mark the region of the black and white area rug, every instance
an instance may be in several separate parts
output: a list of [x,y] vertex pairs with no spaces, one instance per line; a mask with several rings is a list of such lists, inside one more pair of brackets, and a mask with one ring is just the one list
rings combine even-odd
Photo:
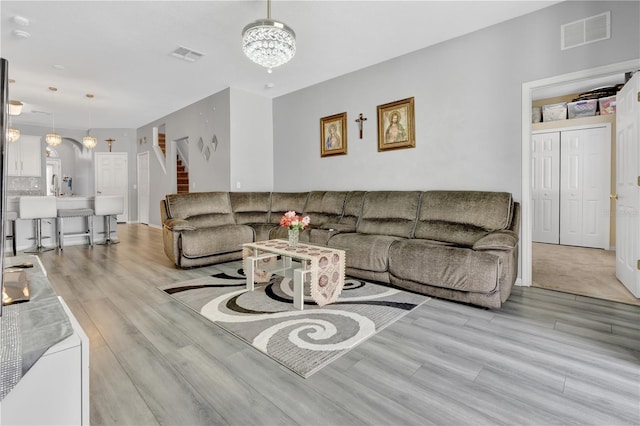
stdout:
[[224,272],[197,279],[159,287],[163,291],[227,331],[250,344],[278,362],[303,377],[308,377],[349,350],[427,301],[427,297],[347,277],[342,293],[336,302],[321,308],[317,306],[305,289],[304,311],[296,310],[293,306],[293,283],[291,279],[273,275],[268,283],[257,284],[253,292],[246,291],[241,261],[222,264]]

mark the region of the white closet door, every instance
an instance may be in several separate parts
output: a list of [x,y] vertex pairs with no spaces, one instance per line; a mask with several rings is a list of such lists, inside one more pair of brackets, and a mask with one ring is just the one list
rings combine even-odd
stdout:
[[605,127],[566,131],[561,132],[561,167],[560,244],[609,249],[609,219],[610,159],[610,130]]
[[560,224],[560,163],[560,132],[534,134],[532,138],[532,175],[531,179],[532,185],[532,216],[533,220],[532,241],[537,242],[559,244]]

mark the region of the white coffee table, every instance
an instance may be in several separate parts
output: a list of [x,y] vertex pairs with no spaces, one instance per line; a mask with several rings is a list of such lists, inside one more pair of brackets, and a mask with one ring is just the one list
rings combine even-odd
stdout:
[[264,241],[243,244],[243,261],[246,277],[246,288],[249,292],[254,290],[255,274],[272,273],[293,278],[293,304],[296,309],[303,310],[304,306],[304,283],[309,282],[311,296],[320,307],[335,301],[341,292],[344,285],[345,273],[345,254],[344,250],[310,244],[300,243],[295,247],[289,247],[287,240],[268,240]]

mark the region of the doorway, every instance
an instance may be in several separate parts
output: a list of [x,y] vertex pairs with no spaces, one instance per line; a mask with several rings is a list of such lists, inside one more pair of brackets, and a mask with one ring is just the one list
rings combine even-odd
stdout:
[[532,223],[533,219],[532,215],[531,162],[532,158],[531,151],[531,137],[532,132],[531,117],[531,107],[534,90],[568,84],[590,79],[628,72],[640,68],[640,60],[634,60],[582,71],[530,82],[524,83],[522,87],[522,176],[522,201],[521,256],[522,261],[521,270],[520,285],[531,286],[533,282],[533,256]]
[[50,157],[46,159],[46,196],[59,196],[61,193],[61,184],[62,180],[61,171],[61,159]]
[[126,152],[95,152],[95,195],[124,195],[124,209],[122,214],[117,216],[117,222],[121,223],[129,221],[128,212],[128,158]]
[[139,223],[145,224],[149,225],[149,200],[150,196],[149,191],[150,191],[149,184],[149,151],[137,154],[137,170],[138,192],[138,209]]

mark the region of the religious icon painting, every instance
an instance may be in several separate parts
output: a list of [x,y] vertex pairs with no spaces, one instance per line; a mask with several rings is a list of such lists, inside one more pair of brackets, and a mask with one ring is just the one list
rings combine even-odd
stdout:
[[321,157],[324,157],[336,155],[347,155],[347,134],[346,130],[347,126],[347,112],[341,113],[326,117],[321,118],[320,122],[321,132]]
[[414,97],[409,98],[377,106],[378,118],[378,152],[382,151],[415,147],[414,103]]

